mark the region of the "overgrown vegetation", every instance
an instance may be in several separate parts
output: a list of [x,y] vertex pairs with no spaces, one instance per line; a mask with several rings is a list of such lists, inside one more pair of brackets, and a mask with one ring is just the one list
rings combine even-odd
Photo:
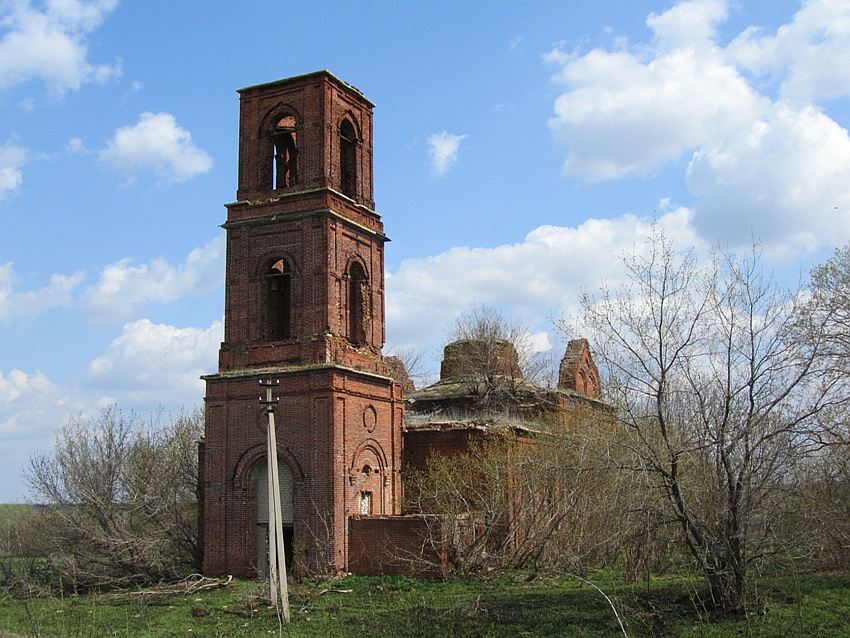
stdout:
[[18,579],[26,591],[43,588],[82,592],[95,588],[114,587],[179,578],[200,568],[200,550],[197,537],[197,442],[202,432],[202,414],[197,412],[180,416],[167,423],[142,424],[137,417],[125,414],[112,405],[93,418],[73,417],[58,433],[54,453],[33,457],[27,479],[35,499],[42,504],[16,523],[14,531],[6,535],[1,553],[31,559],[25,570],[8,570],[6,580]]
[[[436,636],[563,636],[608,637],[622,634],[610,606],[599,592],[588,584],[567,578],[525,580],[524,574],[507,574],[494,579],[470,581],[420,581],[403,577],[391,578],[348,577],[329,583],[303,582],[292,588],[293,623],[281,629],[281,635],[303,637],[392,636],[416,638]],[[760,579],[753,584],[764,603],[762,612],[742,617],[715,616],[706,611],[707,592],[688,576],[664,577],[630,584],[605,573],[589,577],[613,601],[629,636],[709,637],[742,636],[797,636],[842,637],[850,634],[850,578],[824,575],[793,578]],[[16,634],[50,636],[179,637],[266,637],[279,634],[278,622],[262,584],[242,581],[220,590],[184,597],[144,597],[126,593],[46,598],[14,599],[0,595],[0,628]]]
[[622,528],[622,490],[615,484],[621,476],[610,470],[603,438],[590,432],[517,438],[509,428],[491,434],[482,444],[473,446],[467,455],[430,457],[427,471],[411,473],[406,484],[406,511],[437,513],[427,541],[445,552],[454,573],[467,576],[497,573],[507,570],[524,569],[530,571],[529,575],[571,572],[583,573],[616,560]]

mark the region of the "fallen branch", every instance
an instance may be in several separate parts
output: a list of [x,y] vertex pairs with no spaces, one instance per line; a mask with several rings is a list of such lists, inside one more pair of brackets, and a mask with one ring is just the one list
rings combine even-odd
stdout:
[[323,590],[318,591],[315,595],[318,596],[328,593],[333,593],[346,594],[353,593],[353,589],[328,588]]
[[106,596],[107,600],[127,596],[180,596],[191,595],[206,591],[227,587],[231,582],[234,576],[230,575],[225,579],[217,579],[205,577],[200,574],[193,574],[171,585],[162,585],[151,589],[116,593]]

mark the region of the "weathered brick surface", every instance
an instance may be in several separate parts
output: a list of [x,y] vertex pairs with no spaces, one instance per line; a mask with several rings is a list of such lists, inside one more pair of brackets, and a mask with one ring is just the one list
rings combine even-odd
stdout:
[[402,464],[404,472],[426,469],[429,456],[451,457],[469,452],[471,447],[476,444],[480,445],[485,440],[486,430],[480,427],[458,425],[454,427],[441,428],[437,426],[425,429],[409,429],[404,432],[404,438]]
[[[347,554],[345,519],[358,511],[360,491],[372,491],[374,513],[389,514],[398,513],[401,499],[399,473],[401,398],[398,386],[384,378],[334,367],[324,369],[285,371],[234,377],[218,376],[208,378],[205,450],[205,570],[211,574],[254,575],[257,556],[255,486],[250,479],[253,468],[265,459],[266,416],[258,401],[260,378],[280,378],[280,385],[274,391],[281,401],[276,412],[278,456],[293,474],[293,544],[296,569],[345,569]],[[361,471],[366,462],[373,471],[365,477]]]
[[[370,492],[372,514],[399,513],[401,436],[404,407],[400,386],[389,377],[380,352],[384,341],[384,309],[383,228],[372,201],[372,105],[359,92],[324,72],[241,90],[238,202],[228,205],[225,317],[225,340],[220,349],[218,373],[207,376],[205,437],[201,461],[202,527],[205,573],[254,576],[257,565],[256,487],[252,478],[256,467],[265,462],[266,417],[259,402],[259,379],[279,379],[277,418],[278,457],[293,475],[293,555],[296,573],[315,569],[345,570],[348,558],[348,515],[361,511],[361,492]],[[298,184],[275,190],[267,179],[272,148],[268,132],[281,110],[298,113]],[[281,257],[291,267],[290,338],[268,341],[266,272]],[[340,193],[339,126],[344,116],[354,123],[358,136],[356,192],[350,198]],[[360,344],[349,333],[349,271],[356,262],[365,274],[365,337]]]
[[409,515],[405,516],[354,516],[349,519],[349,572],[359,575],[394,575],[403,574],[421,577],[440,577],[449,571],[446,557],[439,548],[442,531],[439,519],[429,515]]
[[373,105],[358,90],[326,72],[317,72],[297,77],[241,89],[240,98],[239,175],[237,196],[238,200],[263,200],[274,194],[263,182],[264,163],[272,152],[270,142],[259,135],[272,124],[270,120],[280,107],[287,107],[298,115],[299,183],[291,190],[300,191],[329,188],[342,193],[341,179],[339,131],[343,118],[347,117],[354,126],[359,142],[356,195],[353,199],[369,209],[374,209],[372,171],[373,164],[372,121]]

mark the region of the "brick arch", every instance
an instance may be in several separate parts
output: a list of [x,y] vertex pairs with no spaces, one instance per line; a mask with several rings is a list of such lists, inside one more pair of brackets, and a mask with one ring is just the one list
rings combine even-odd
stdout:
[[[349,471],[349,482],[354,491],[353,497],[354,501],[352,510],[364,514],[383,514],[392,509],[387,500],[389,483],[387,474],[388,470],[387,458],[382,447],[379,442],[373,439],[368,439],[360,444],[352,457],[352,462]],[[370,496],[368,506],[365,510],[361,509],[365,496]],[[363,468],[369,462],[371,472],[364,473]],[[377,469],[371,466],[377,461]]]
[[253,276],[255,280],[261,280],[264,276],[269,268],[279,259],[284,258],[290,266],[293,274],[299,272],[298,264],[291,252],[284,249],[271,249],[263,253],[260,258],[256,260]]
[[348,257],[344,271],[344,278],[348,279],[352,268],[355,263],[361,267],[366,276],[367,282],[371,281],[370,271],[364,258],[359,253],[353,253]]
[[[344,292],[343,306],[340,310],[344,321],[345,334],[350,342],[358,347],[370,343],[371,337],[373,316],[372,299],[373,294],[370,273],[365,261],[359,254],[351,254],[348,259],[343,276]],[[355,267],[361,271],[363,279],[357,282],[352,276]]]
[[387,468],[387,456],[384,452],[384,449],[378,441],[370,438],[362,442],[357,448],[351,458],[351,468],[356,469],[358,465],[357,461],[365,451],[370,450],[378,460],[382,472]]
[[357,142],[362,144],[363,140],[362,130],[358,117],[352,110],[348,109],[339,116],[337,120],[335,130],[338,135],[341,131],[342,125],[345,120],[348,120],[351,124],[354,130]]
[[347,111],[339,118],[336,128],[336,138],[337,144],[335,165],[338,176],[338,185],[340,192],[346,196],[356,200],[362,195],[363,165],[363,137],[358,120],[351,111]]
[[257,132],[258,136],[262,136],[268,134],[274,127],[273,125],[279,117],[285,114],[291,114],[295,116],[296,120],[296,126],[300,127],[303,123],[303,119],[299,111],[293,105],[283,102],[278,102],[275,106],[270,109],[261,120],[260,126]]
[[291,105],[280,101],[266,113],[255,133],[257,141],[256,147],[257,151],[257,185],[263,189],[271,189],[274,183],[274,163],[273,159],[274,151],[274,144],[272,138],[272,133],[275,125],[280,117],[286,114],[294,115],[296,121],[295,130],[302,130],[303,119],[299,111]]
[[[253,337],[258,340],[270,340],[274,341],[293,337],[297,332],[302,297],[303,293],[299,284],[299,270],[297,262],[288,250],[272,249],[264,253],[254,264],[254,269],[250,284],[254,292],[255,305],[253,310],[256,321],[252,323],[254,332]],[[277,331],[275,327],[279,322],[271,317],[284,311],[279,308],[273,309],[270,304],[271,300],[268,277],[272,264],[281,259],[285,260],[289,269],[287,280],[288,291],[282,304],[288,304],[287,317],[286,321],[289,330],[284,330],[282,335],[272,338],[270,333]]]
[[[237,488],[250,492],[252,481],[252,472],[257,465],[266,459],[266,444],[258,444],[243,452],[236,464],[231,478]],[[294,479],[303,481],[306,477],[303,467],[291,448],[287,448],[278,451],[278,459],[287,465]]]

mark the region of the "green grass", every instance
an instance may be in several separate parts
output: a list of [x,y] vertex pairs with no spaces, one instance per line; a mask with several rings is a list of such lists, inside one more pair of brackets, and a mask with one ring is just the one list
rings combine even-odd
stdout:
[[[366,636],[555,636],[604,637],[622,635],[606,600],[595,589],[569,578],[525,582],[519,577],[480,582],[440,582],[398,578],[347,577],[329,584],[295,585],[292,597],[293,623],[283,628],[282,635],[303,637]],[[623,583],[610,576],[592,580],[613,599],[631,636],[725,637],[730,636],[850,636],[850,576],[808,575],[799,577],[764,579],[758,582],[759,610],[744,618],[713,618],[700,609],[700,581],[683,577],[654,578],[650,583]],[[145,599],[121,594],[21,600],[0,594],[0,628],[15,634],[72,637],[270,636],[279,633],[275,612],[257,601],[264,587],[252,581],[234,581],[229,587],[195,596]],[[353,591],[317,593],[329,588]]]

